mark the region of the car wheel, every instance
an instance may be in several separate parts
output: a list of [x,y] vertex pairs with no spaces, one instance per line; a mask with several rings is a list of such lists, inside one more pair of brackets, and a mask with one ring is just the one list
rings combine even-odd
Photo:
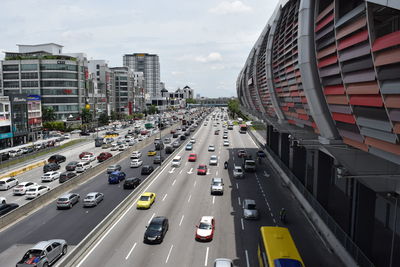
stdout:
[[67,246],[64,246],[62,250],[62,255],[66,255],[67,251]]
[[71,210],[72,206],[72,203],[70,203],[69,207]]

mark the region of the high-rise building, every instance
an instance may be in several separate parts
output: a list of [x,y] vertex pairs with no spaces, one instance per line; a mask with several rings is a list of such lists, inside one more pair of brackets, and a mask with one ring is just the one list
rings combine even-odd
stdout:
[[123,56],[123,65],[133,69],[136,72],[143,72],[144,76],[144,86],[145,94],[149,93],[152,98],[161,96],[160,81],[160,68],[159,59],[158,55],[153,54],[141,53],[135,53],[133,54],[127,54]]
[[110,69],[114,72],[115,95],[115,99],[116,107],[115,111],[119,113],[123,113],[129,115],[133,114],[134,100],[134,73],[132,69],[128,67],[114,67]]
[[97,116],[101,113],[105,112],[110,115],[111,110],[115,110],[115,88],[114,90],[115,83],[112,83],[111,80],[112,72],[108,66],[107,62],[104,60],[88,60],[88,68],[92,81],[93,87],[93,91],[89,97],[89,102],[91,105],[91,109],[96,110]]
[[62,50],[63,46],[52,43],[32,45],[18,45],[20,52],[6,52],[5,58],[2,62],[1,72],[2,80],[0,84],[0,90],[4,95],[21,94],[40,96],[43,107],[51,107],[54,111],[58,120],[63,120],[73,117],[78,117],[79,113],[85,102],[85,95],[86,81],[88,77],[87,66],[87,61],[85,55],[81,53],[75,54],[62,54]]

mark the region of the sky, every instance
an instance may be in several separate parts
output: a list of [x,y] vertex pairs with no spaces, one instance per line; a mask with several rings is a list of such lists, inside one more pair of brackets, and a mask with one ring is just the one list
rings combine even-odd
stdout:
[[[278,0],[132,0],[114,0],[110,1],[96,0],[1,0],[2,13],[0,17],[0,51],[17,51],[17,44],[27,44],[56,43],[64,46],[63,53],[85,53],[88,59],[102,59],[108,61],[110,67],[122,66],[122,58],[124,54],[139,53],[159,54],[161,80],[169,91],[189,85],[196,93],[207,97],[236,96],[236,79],[246,60],[250,51],[277,5]],[[0,57],[4,59],[4,52]]]

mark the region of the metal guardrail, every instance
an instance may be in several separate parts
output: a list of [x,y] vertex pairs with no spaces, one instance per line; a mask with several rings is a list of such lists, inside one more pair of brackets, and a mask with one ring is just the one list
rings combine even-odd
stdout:
[[350,255],[352,256],[359,266],[368,267],[373,267],[375,266],[369,259],[347,234],[335,221],[323,207],[316,199],[306,188],[301,182],[271,149],[267,146],[259,141],[254,135],[251,131],[248,131],[253,140],[269,154],[273,158],[275,162],[286,174],[297,189],[303,196],[307,200],[309,205],[313,208],[315,212],[335,236],[336,238]]

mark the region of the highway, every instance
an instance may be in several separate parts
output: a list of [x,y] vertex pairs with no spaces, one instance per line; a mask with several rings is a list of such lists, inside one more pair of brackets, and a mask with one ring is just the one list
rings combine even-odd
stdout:
[[[222,130],[221,124],[215,127],[211,123],[203,127],[195,134],[196,142],[193,151],[185,151],[183,147],[179,151],[184,163],[178,168],[172,168],[168,162],[161,171],[143,191],[157,193],[156,201],[149,210],[137,210],[134,202],[124,214],[103,236],[81,260],[77,266],[196,266],[212,266],[215,259],[221,257],[233,259],[235,266],[257,266],[257,256],[258,228],[263,225],[280,225],[278,215],[281,208],[285,207],[288,212],[288,226],[292,233],[306,266],[343,266],[335,255],[331,254],[304,217],[298,205],[286,188],[282,187],[279,178],[274,174],[265,161],[259,165],[256,173],[247,173],[245,179],[234,179],[231,172],[223,169],[223,162],[228,159],[231,167],[235,164],[241,164],[242,160],[236,156],[237,151],[244,148],[250,154],[255,154],[257,147],[248,134],[239,134],[237,126],[229,133],[230,147],[222,147],[222,135],[214,135],[214,130],[218,128]],[[166,216],[169,220],[169,229],[163,242],[158,245],[149,245],[142,242],[145,228],[154,216]],[[215,217],[216,225],[213,241],[206,243],[195,241],[195,231],[201,217],[206,215]],[[257,221],[242,220],[241,200],[251,198],[255,200],[261,213],[261,219]],[[224,179],[224,196],[210,196],[210,185],[212,177],[220,177]],[[196,169],[199,164],[207,164],[211,155],[219,156],[219,166],[209,166],[209,173],[204,176],[197,176]],[[198,154],[197,162],[187,162],[188,154],[193,152]],[[209,144],[215,144],[216,152],[207,152]]]

